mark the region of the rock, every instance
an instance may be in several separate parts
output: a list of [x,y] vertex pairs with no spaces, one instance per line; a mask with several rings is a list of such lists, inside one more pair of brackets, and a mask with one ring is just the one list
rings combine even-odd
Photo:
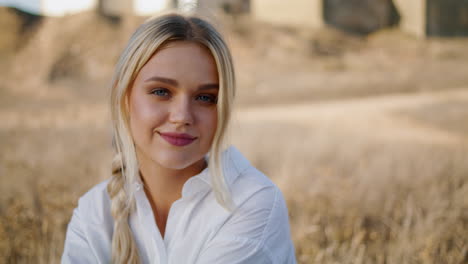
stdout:
[[326,23],[349,32],[363,34],[367,34],[383,28],[397,24],[399,20],[399,15],[392,1],[393,0],[324,0],[324,16]]

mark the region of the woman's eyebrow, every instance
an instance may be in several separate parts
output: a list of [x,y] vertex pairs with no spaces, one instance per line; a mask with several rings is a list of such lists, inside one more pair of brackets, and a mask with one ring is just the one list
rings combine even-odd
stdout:
[[198,88],[199,92],[201,90],[210,90],[214,89],[219,90],[219,84],[203,84],[205,85],[200,85]]
[[[158,81],[161,82],[174,86],[178,86],[178,84],[177,80],[172,79],[163,77],[155,76],[154,76],[145,80],[144,82]],[[219,84],[215,83],[211,83],[213,84],[204,84],[199,86],[198,89],[199,90],[206,90],[219,89]]]
[[145,80],[144,82],[157,81],[163,82],[171,85],[176,86],[178,85],[178,82],[176,80],[162,77],[154,76],[152,77],[151,77]]

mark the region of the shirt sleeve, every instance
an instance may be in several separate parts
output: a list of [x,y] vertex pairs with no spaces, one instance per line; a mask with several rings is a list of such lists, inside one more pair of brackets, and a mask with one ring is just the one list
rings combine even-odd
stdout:
[[82,227],[83,223],[82,221],[82,217],[80,214],[80,207],[74,209],[71,221],[68,225],[66,235],[64,250],[61,261],[62,264],[73,264],[98,263],[88,242],[84,231]]
[[219,264],[223,263],[238,264],[257,263],[261,264],[265,263],[274,263],[270,257],[263,249],[258,241],[251,240],[247,238],[239,237],[227,237],[218,237],[211,242],[209,247],[204,250],[197,262],[197,264]]
[[285,264],[296,263],[294,248],[290,236],[289,224],[287,208],[282,195],[278,188],[271,188],[262,190],[250,198],[243,204],[238,212],[233,214],[232,218],[228,220],[212,240],[206,246],[200,253],[197,264],[216,264],[226,263],[241,264],[254,263]]

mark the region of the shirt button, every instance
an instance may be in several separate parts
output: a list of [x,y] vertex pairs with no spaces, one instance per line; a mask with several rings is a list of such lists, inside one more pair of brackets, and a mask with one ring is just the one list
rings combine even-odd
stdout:
[[134,183],[135,189],[137,191],[141,190],[141,184],[137,182]]

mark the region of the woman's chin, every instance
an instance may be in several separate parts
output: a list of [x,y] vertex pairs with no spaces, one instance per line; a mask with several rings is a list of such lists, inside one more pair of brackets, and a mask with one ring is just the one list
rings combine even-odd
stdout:
[[154,161],[164,168],[175,170],[182,170],[194,165],[199,161],[202,157],[200,159],[190,156],[188,157],[184,155],[167,155],[161,156],[156,159],[154,159]]

